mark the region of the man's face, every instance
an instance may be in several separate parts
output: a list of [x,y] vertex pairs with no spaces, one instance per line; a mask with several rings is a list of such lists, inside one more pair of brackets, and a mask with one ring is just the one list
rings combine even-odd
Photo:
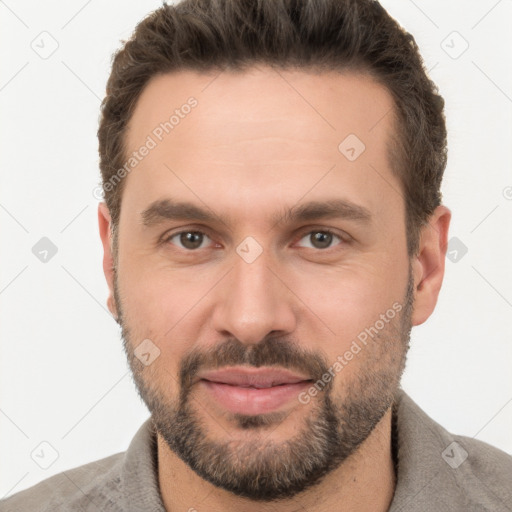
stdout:
[[[386,144],[393,129],[391,95],[364,75],[331,73],[322,75],[260,68],[241,74],[206,75],[186,71],[152,79],[137,103],[127,134],[128,154],[145,145],[153,146],[126,178],[120,218],[114,296],[126,350],[139,393],[150,410],[161,440],[204,479],[235,494],[257,500],[289,497],[320,481],[322,477],[340,465],[369,435],[389,409],[405,363],[413,303],[413,280],[406,248],[404,201],[400,184],[391,171]],[[224,384],[210,385],[200,377],[211,369],[237,366],[252,370],[257,367],[285,369],[309,381],[290,386],[280,403],[265,402],[264,390],[243,388],[239,404]],[[172,204],[187,202],[211,215],[174,217]],[[179,121],[166,133],[161,127],[178,108]],[[324,215],[326,203],[337,208],[338,215]],[[182,108],[192,96],[198,103],[192,108]],[[134,356],[144,351],[148,366]],[[340,199],[349,205],[340,211]],[[302,208],[313,201],[316,208]]]

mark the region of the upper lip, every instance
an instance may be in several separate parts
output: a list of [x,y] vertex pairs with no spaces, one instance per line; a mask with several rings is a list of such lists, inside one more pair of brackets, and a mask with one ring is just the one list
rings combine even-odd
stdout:
[[220,369],[202,372],[198,373],[198,380],[205,380],[244,387],[253,387],[264,388],[284,384],[291,384],[304,381],[311,379],[306,376],[294,373],[286,369],[268,368],[229,367]]

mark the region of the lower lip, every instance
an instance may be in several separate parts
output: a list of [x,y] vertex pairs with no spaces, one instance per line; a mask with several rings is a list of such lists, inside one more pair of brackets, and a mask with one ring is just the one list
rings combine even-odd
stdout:
[[306,381],[290,384],[285,384],[268,388],[253,388],[243,387],[208,381],[209,380],[201,380],[200,382],[215,400],[225,408],[234,413],[246,414],[251,415],[268,413],[284,405],[293,399],[298,399],[300,392],[311,385],[311,381]]

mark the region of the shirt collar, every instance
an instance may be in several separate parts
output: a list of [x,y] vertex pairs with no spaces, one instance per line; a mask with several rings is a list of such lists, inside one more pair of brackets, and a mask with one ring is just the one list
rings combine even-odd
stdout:
[[123,502],[122,510],[128,512],[139,512],[143,510],[153,512],[166,512],[160,493],[158,475],[158,457],[156,432],[151,416],[141,426],[133,438],[124,456],[121,475],[121,494]]

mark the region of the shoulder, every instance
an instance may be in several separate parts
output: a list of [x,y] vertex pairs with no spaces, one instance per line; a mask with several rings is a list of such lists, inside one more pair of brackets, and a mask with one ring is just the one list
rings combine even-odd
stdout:
[[0,501],[0,512],[37,512],[50,511],[54,512],[99,510],[118,511],[113,505],[112,498],[119,493],[121,467],[125,451],[93,462],[61,472],[46,479],[31,487]]
[[[512,456],[505,452],[487,443],[470,437],[453,435],[453,446],[448,445],[442,455],[448,465],[452,464],[451,469],[460,469],[460,472],[456,472],[458,483],[465,491],[468,496],[473,496],[475,501],[486,499],[491,503],[502,504],[505,511],[505,507],[512,509]],[[457,461],[451,463],[457,457]]]
[[399,467],[396,505],[407,505],[408,510],[438,510],[475,512],[512,510],[512,456],[488,443],[472,438],[451,433],[431,418],[402,390],[397,395],[395,412],[398,430],[398,457]]

